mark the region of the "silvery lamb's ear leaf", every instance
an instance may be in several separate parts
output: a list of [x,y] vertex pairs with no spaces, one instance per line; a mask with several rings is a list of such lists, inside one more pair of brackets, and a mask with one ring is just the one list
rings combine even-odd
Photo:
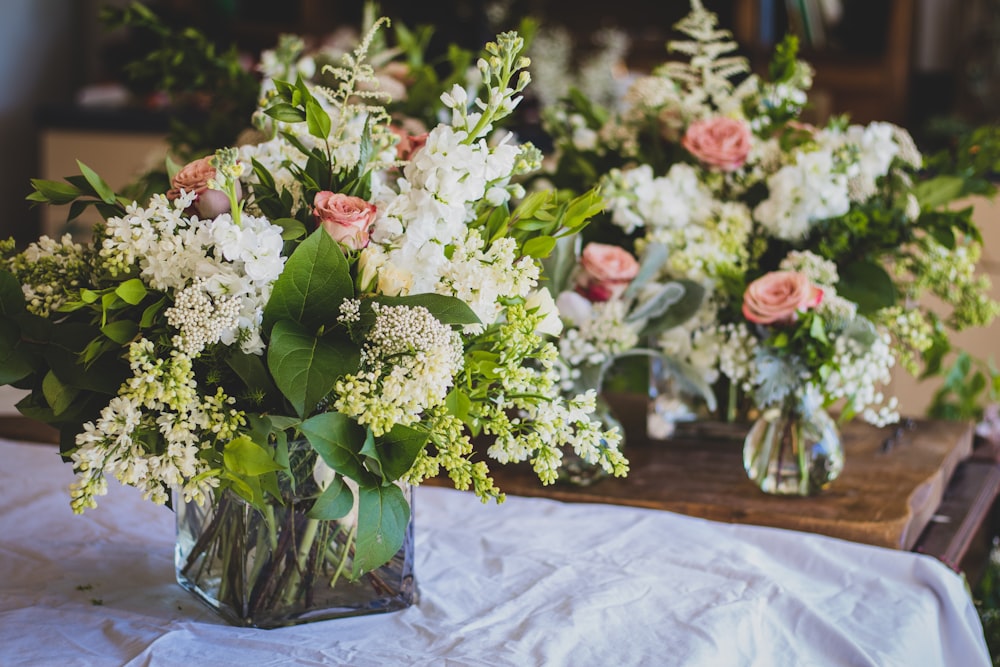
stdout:
[[706,290],[701,284],[688,280],[675,281],[684,286],[684,294],[682,298],[670,306],[663,314],[649,319],[639,335],[643,337],[662,332],[684,323],[693,317],[701,307],[704,300]]
[[661,243],[650,243],[645,248],[640,259],[640,267],[636,276],[631,282],[623,295],[626,300],[633,298],[638,294],[639,290],[658,275],[665,264],[668,256],[667,247]]
[[678,282],[674,281],[649,288],[641,294],[639,303],[626,318],[626,322],[638,322],[660,317],[673,305],[681,300],[685,294],[685,286]]

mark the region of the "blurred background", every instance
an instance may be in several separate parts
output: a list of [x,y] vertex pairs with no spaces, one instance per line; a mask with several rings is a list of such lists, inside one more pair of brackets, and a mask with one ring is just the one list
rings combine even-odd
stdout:
[[[755,68],[765,68],[772,46],[787,30],[800,35],[803,56],[817,68],[812,112],[818,116],[847,112],[855,121],[887,120],[906,126],[922,143],[936,140],[927,125],[942,119],[975,124],[995,121],[1000,107],[1000,0],[704,0],[705,7],[718,14],[721,26],[732,30]],[[126,7],[126,0],[5,0],[0,11],[0,136],[4,156],[0,164],[0,234],[25,242],[48,230],[41,211],[25,203],[32,176],[56,179],[75,173],[75,158],[89,161],[113,185],[143,167],[141,147],[161,140],[172,110],[153,91],[129,81],[123,65],[142,56],[150,47],[144,36],[126,28],[111,29],[99,19],[103,6]],[[378,11],[410,26],[434,25],[430,52],[442,52],[452,43],[475,51],[498,30],[514,28],[525,15],[537,18],[541,26],[565,28],[578,49],[586,49],[601,29],[613,28],[628,38],[624,64],[631,71],[643,71],[667,58],[665,43],[674,36],[671,26],[689,10],[688,0],[654,3],[632,0],[611,3],[592,0],[458,0],[423,3],[384,0]],[[362,19],[363,1],[291,0],[277,5],[266,0],[151,0],[145,4],[174,25],[196,27],[223,49],[234,45],[245,57],[248,69],[262,50],[274,47],[281,33],[319,37],[346,27],[356,29]]]

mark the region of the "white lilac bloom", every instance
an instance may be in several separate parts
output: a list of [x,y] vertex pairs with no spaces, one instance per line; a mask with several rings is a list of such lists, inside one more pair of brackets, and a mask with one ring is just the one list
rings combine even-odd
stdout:
[[334,405],[337,410],[368,426],[376,436],[386,434],[395,424],[408,425],[419,421],[424,412],[443,403],[464,361],[464,351],[459,334],[434,318],[425,307],[381,306],[377,303],[372,306],[376,317],[362,350],[360,373],[345,376],[335,387],[337,398]]
[[[109,270],[119,270],[130,263],[140,268],[140,276],[147,285],[176,297],[183,293],[184,303],[173,312],[174,323],[188,338],[182,345],[190,352],[201,349],[208,341],[230,345],[239,340],[245,352],[260,353],[263,348],[259,332],[263,309],[270,295],[272,285],[283,269],[281,228],[260,217],[242,215],[242,225],[237,225],[228,213],[211,220],[186,217],[180,207],[158,195],[152,199],[148,208],[130,206],[126,215],[109,219],[100,254]],[[222,312],[207,330],[206,319],[195,313],[205,312],[207,307],[195,293],[200,293]],[[197,281],[198,287],[185,293]]]

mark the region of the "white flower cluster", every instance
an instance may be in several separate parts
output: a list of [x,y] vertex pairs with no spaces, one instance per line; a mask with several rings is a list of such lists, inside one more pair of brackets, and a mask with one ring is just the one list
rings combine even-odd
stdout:
[[376,315],[374,323],[366,338],[361,357],[361,372],[356,375],[347,375],[335,385],[335,409],[356,419],[359,424],[368,425],[376,436],[382,435],[398,424],[409,425],[418,421],[425,411],[442,404],[464,362],[464,351],[459,334],[436,319],[425,307],[385,306],[375,303],[372,307]]
[[[198,290],[217,305],[235,301],[239,305],[235,318],[223,318],[225,325],[209,336],[227,345],[239,342],[243,351],[259,354],[264,350],[259,331],[263,308],[270,295],[272,285],[283,269],[281,228],[263,218],[243,215],[238,226],[227,212],[211,221],[185,215],[184,210],[190,203],[188,195],[171,202],[161,195],[155,195],[146,209],[134,203],[127,208],[126,215],[109,219],[100,252],[104,265],[112,272],[125,272],[138,265],[142,280],[152,288],[177,297],[197,280]],[[188,340],[188,349],[195,349],[198,345]],[[179,323],[188,321],[183,316],[177,315]],[[227,314],[233,308],[226,305]]]
[[[574,292],[565,292],[556,300],[568,323],[558,342],[560,359],[564,366],[560,369],[562,388],[566,391],[572,390],[579,376],[579,367],[584,366],[598,366],[610,362],[617,356],[636,347],[639,341],[637,328],[642,325],[626,322],[630,303],[620,299],[591,303]],[[566,308],[566,299],[573,299],[576,307]],[[571,311],[574,315],[567,317]]]
[[595,407],[596,391],[590,390],[563,402],[537,402],[525,407],[523,416],[533,424],[533,430],[526,434],[500,434],[487,451],[488,455],[501,463],[522,462],[534,453],[531,463],[534,470],[544,484],[555,482],[562,457],[562,450],[557,445],[561,443],[571,443],[574,452],[585,461],[599,464],[610,473],[624,474],[628,467],[619,449],[622,435],[618,429],[604,430],[600,423],[590,419]]
[[198,276],[193,283],[176,294],[173,306],[166,310],[165,315],[169,324],[181,332],[173,339],[173,346],[191,357],[197,356],[206,346],[218,343],[226,332],[235,330],[239,324],[240,302],[236,296],[214,296],[207,291],[207,279]]
[[629,233],[640,227],[645,228],[643,242],[660,243],[667,247],[668,257],[664,270],[669,277],[691,279],[711,288],[715,277],[723,267],[741,267],[748,257],[748,241],[753,228],[753,221],[746,205],[741,202],[716,199],[692,166],[676,163],[665,176],[655,177],[649,165],[642,165],[626,171],[614,170],[604,178],[602,185],[613,222]]
[[[405,167],[401,178],[376,190],[373,197],[379,211],[371,232],[372,244],[363,252],[362,263],[370,273],[377,267],[379,291],[388,295],[433,292],[456,296],[467,302],[486,325],[495,322],[502,309],[498,300],[513,296],[526,296],[535,285],[537,270],[531,260],[515,261],[516,246],[507,238],[487,246],[481,236],[468,228],[481,205],[498,206],[523,193],[523,187],[509,183],[519,168],[523,150],[507,135],[491,145],[482,135],[470,135],[467,130],[440,125],[429,132],[426,143]],[[464,99],[450,99],[464,95],[455,89],[449,99],[456,106]],[[471,114],[463,120],[463,125],[473,123],[477,114]]]
[[[166,487],[180,488],[185,499],[201,502],[218,483],[210,465],[199,457],[199,453],[231,438],[245,422],[244,415],[231,406],[235,401],[218,390],[214,395],[201,396],[193,375],[190,356],[175,350],[168,359],[157,358],[152,341],[141,339],[129,347],[129,359],[133,375],[123,384],[118,393],[101,412],[96,422],[87,422],[76,438],[76,447],[71,456],[77,479],[71,487],[71,505],[76,513],[96,505],[95,496],[106,494],[105,474],[111,474],[122,483],[140,488],[144,497],[164,505],[168,499]],[[164,438],[165,447],[162,452],[149,451],[143,437],[146,431],[157,432]]]
[[822,391],[828,401],[845,400],[845,408],[860,414],[864,420],[877,426],[882,426],[899,421],[898,404],[896,397],[886,397],[879,388],[891,381],[891,370],[895,363],[895,357],[890,336],[885,331],[877,331],[873,328],[857,332],[849,330],[836,338],[834,363],[837,369],[823,384]]

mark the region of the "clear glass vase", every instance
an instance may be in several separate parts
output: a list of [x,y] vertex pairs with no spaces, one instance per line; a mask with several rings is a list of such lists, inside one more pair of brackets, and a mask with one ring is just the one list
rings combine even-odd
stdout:
[[824,490],[841,474],[844,462],[844,453],[839,430],[836,423],[824,409],[803,410],[796,407],[785,406],[764,411],[752,425],[745,438],[743,453],[744,468],[750,480],[767,494],[809,496]]
[[675,436],[682,425],[706,417],[709,410],[703,397],[693,393],[672,368],[664,359],[655,356],[650,358],[647,422],[647,436],[655,440],[666,440]]
[[[413,514],[411,510],[403,545],[389,563],[355,577],[352,568],[356,530],[356,511],[339,520],[320,520],[307,517],[313,499],[303,497],[301,485],[297,496],[284,489],[283,505],[276,502],[260,512],[231,490],[222,491],[214,501],[203,505],[176,502],[177,531],[175,556],[177,582],[233,625],[272,628],[328,619],[393,611],[407,607],[418,601],[413,568]],[[402,491],[412,510],[412,487],[406,485]]]

